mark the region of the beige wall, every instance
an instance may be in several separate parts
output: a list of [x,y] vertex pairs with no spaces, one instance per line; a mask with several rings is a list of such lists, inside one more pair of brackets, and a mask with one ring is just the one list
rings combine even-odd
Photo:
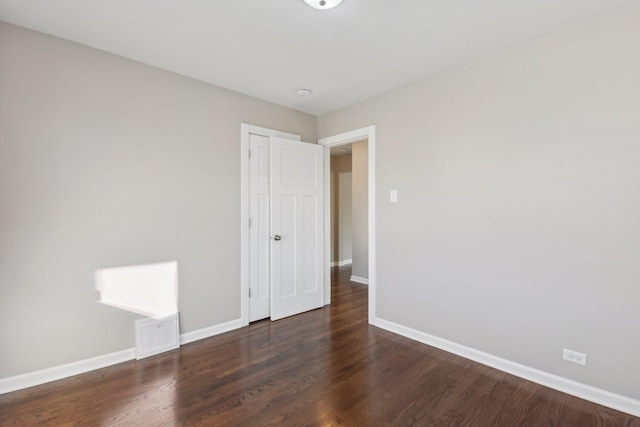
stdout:
[[[320,138],[375,124],[377,131],[377,316],[523,364],[637,399],[640,398],[639,332],[640,268],[640,54],[640,5],[607,14],[581,25],[547,35],[465,66],[318,118]],[[587,368],[561,360],[563,347],[588,353]],[[389,190],[398,189],[398,204],[389,204]]]
[[240,318],[239,284],[240,122],[301,134],[303,140],[316,141],[316,118],[83,46],[0,23],[0,325],[0,378],[6,377],[133,347],[133,315],[97,303],[92,274],[99,268],[174,260],[179,263],[181,328],[183,333]]
[[338,261],[347,262],[352,259],[352,172],[342,172],[337,175],[338,181],[338,221],[337,225],[338,241]]
[[362,278],[368,279],[368,146],[367,141],[361,141],[352,144],[352,156],[353,160],[352,164],[353,176],[352,200],[353,232],[353,254],[352,275]]
[[331,190],[331,262],[337,262],[352,259],[352,155],[346,156],[332,156],[330,166],[331,178],[330,176]]

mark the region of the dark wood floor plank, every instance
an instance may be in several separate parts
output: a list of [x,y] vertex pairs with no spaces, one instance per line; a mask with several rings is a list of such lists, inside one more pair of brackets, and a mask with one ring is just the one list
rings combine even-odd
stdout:
[[640,419],[544,387],[371,326],[367,322],[367,287],[350,281],[350,267],[332,269],[333,297],[331,306],[275,322],[261,321],[242,329],[186,345],[177,350],[139,361],[128,362],[74,377],[0,396],[0,426],[56,425],[103,426],[267,426],[271,425],[366,426],[611,426],[640,427]]

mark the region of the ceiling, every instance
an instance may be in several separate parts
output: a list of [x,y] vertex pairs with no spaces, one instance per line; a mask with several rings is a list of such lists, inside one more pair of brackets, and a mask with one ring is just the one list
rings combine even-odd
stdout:
[[330,155],[333,157],[338,157],[347,156],[352,154],[352,145],[350,142],[349,144],[345,144],[337,146],[331,147],[330,148]]
[[[496,51],[627,4],[636,3],[640,0],[345,0],[335,9],[320,11],[308,6],[301,0],[0,0],[0,20],[61,37],[259,98],[316,115],[321,115],[467,62],[476,57]],[[295,93],[299,88],[311,88],[314,94],[303,98]]]

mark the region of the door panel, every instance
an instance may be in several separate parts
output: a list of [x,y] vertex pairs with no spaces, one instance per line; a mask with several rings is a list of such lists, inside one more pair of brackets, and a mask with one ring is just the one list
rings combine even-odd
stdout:
[[271,212],[271,319],[275,320],[317,308],[322,307],[324,300],[323,280],[324,276],[323,262],[324,238],[323,147],[313,144],[297,142],[271,136],[270,141],[271,178],[270,182]]
[[273,266],[273,270],[277,275],[277,279],[280,283],[280,297],[290,297],[295,296],[296,290],[295,282],[296,280],[296,260],[295,221],[296,199],[294,195],[281,194],[279,198],[279,206],[277,210],[279,215],[277,228],[281,236],[286,236],[273,246],[275,254],[274,260],[279,260],[278,264]]
[[249,232],[249,263],[250,267],[249,276],[250,295],[249,312],[249,321],[254,321],[270,317],[270,266],[269,262],[270,230],[270,198],[269,194],[270,168],[269,138],[262,136],[251,134],[249,147],[251,155],[249,162],[250,173],[249,194],[250,227]]

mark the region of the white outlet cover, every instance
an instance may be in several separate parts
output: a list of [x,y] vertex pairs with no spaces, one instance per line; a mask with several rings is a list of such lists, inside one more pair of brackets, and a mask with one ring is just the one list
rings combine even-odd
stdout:
[[571,350],[567,349],[563,349],[563,359],[573,363],[579,364],[585,366],[587,365],[587,356],[586,354]]
[[398,197],[397,190],[391,190],[390,193],[390,203],[397,203],[398,199]]

